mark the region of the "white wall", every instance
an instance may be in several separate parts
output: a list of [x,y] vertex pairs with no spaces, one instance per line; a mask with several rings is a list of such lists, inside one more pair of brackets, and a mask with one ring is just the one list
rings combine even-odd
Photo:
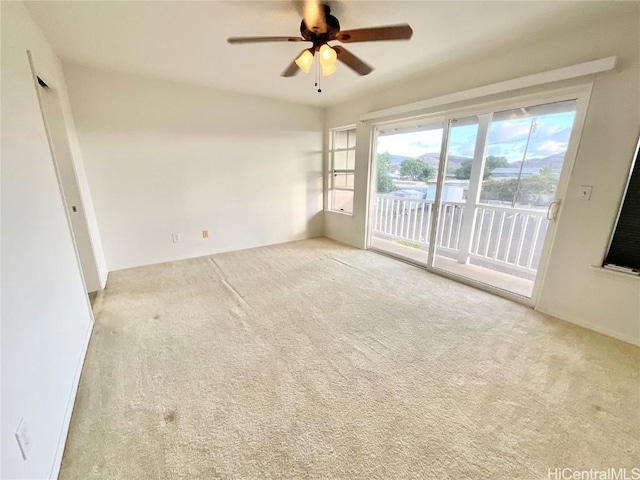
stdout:
[[[58,471],[81,366],[92,324],[92,318],[54,169],[26,50],[31,50],[35,60],[47,77],[62,85],[64,81],[57,58],[21,3],[2,1],[1,136],[1,320],[1,458],[0,477],[8,479],[32,479],[55,478]],[[23,461],[13,435],[22,417],[26,420],[32,443],[28,459]]]
[[[609,18],[600,18],[597,24],[582,25],[578,28],[542,42],[519,45],[460,63],[435,68],[419,77],[332,107],[327,110],[326,127],[332,128],[355,123],[362,114],[514,78],[614,55],[620,59],[618,72],[597,74],[581,143],[559,222],[549,270],[541,294],[537,308],[542,311],[634,343],[640,343],[640,281],[594,270],[589,267],[602,262],[640,129],[640,5],[634,2],[616,5]],[[358,149],[356,157],[356,197],[353,217],[325,212],[325,235],[361,248],[365,245],[369,127],[358,122]],[[577,201],[579,185],[594,185],[591,202]]]
[[[322,109],[199,87],[65,64],[71,103],[103,242],[108,269],[112,270],[318,236],[323,233],[322,196],[322,134],[324,113]],[[172,244],[171,233],[181,234],[181,242]],[[209,239],[202,239],[202,230],[209,230]]]

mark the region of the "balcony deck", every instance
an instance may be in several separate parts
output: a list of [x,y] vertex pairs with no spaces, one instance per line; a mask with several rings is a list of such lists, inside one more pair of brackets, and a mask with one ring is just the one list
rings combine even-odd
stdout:
[[[438,213],[438,227],[434,237],[436,248],[435,268],[527,298],[531,298],[549,222],[546,210],[526,205],[513,206],[509,205],[444,201]],[[387,194],[377,194],[372,217],[373,247],[413,262],[426,265],[428,244],[431,239],[432,223],[436,214],[433,200],[403,197]]]
[[[530,280],[477,265],[469,264],[461,264],[457,260],[440,255],[436,255],[434,262],[434,267],[452,274],[457,275],[528,298],[532,295],[534,282]],[[426,250],[406,246],[394,241],[379,238],[373,235],[371,246],[374,248],[415,263],[426,265],[428,258]]]

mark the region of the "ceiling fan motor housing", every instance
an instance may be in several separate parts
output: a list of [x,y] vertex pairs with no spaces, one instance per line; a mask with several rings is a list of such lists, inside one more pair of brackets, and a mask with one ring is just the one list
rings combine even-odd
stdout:
[[317,49],[322,45],[331,40],[333,40],[340,30],[340,25],[338,20],[335,16],[331,15],[329,6],[324,5],[325,20],[326,26],[326,31],[322,32],[320,28],[314,25],[310,30],[303,19],[300,26],[301,36],[306,40],[313,42],[315,49]]

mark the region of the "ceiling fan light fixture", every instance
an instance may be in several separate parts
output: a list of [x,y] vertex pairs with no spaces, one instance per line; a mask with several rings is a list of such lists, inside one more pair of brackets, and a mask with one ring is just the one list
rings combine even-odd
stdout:
[[337,70],[335,63],[333,65],[325,66],[326,65],[321,65],[322,67],[322,75],[324,76],[328,76],[336,72]]
[[309,73],[311,67],[313,63],[314,56],[309,50],[305,50],[295,61],[299,68],[306,73]]
[[337,58],[337,52],[327,44],[323,44],[319,50],[320,58],[320,62],[323,68],[327,67],[335,66]]

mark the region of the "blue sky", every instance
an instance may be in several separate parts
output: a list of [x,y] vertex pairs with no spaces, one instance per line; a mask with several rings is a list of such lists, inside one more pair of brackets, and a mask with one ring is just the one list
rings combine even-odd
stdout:
[[[531,125],[534,120],[536,125],[531,136],[526,158],[537,158],[565,152],[567,148],[575,114],[574,111],[528,118],[524,117],[492,123],[489,136],[488,155],[505,156],[510,162],[522,160],[527,139]],[[414,157],[427,153],[439,152],[442,133],[442,129],[433,130],[378,137],[378,153],[387,151],[392,154]],[[477,125],[458,126],[452,129],[450,144],[450,154],[465,157],[472,157],[477,133]]]

